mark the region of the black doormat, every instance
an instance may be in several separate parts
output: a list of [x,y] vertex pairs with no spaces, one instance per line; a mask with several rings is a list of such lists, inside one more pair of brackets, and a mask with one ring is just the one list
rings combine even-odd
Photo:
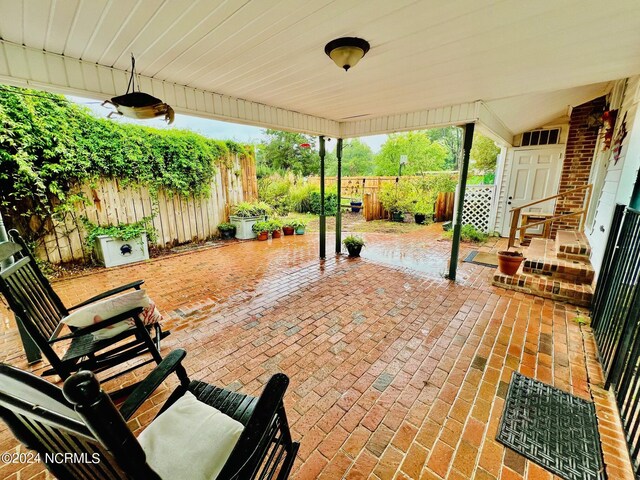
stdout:
[[511,380],[497,437],[498,441],[555,474],[567,480],[601,480],[605,478],[594,404],[538,381],[514,372]]

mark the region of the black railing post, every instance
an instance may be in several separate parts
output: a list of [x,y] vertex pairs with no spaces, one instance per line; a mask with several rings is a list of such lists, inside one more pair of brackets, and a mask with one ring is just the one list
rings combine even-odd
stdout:
[[325,205],[325,137],[320,135],[319,140],[320,172],[320,194],[321,200],[319,224],[320,235],[319,244],[319,253],[320,259],[325,259],[326,255],[326,228]]
[[453,227],[453,232],[451,253],[449,265],[449,271],[447,278],[452,281],[455,281],[456,277],[458,259],[461,233],[463,209],[467,178],[469,167],[470,151],[472,146],[475,123],[466,123],[464,133],[463,156],[463,160],[459,176],[457,206],[455,216],[455,223]]
[[341,221],[341,204],[342,200],[341,193],[341,165],[342,155],[343,141],[340,137],[337,141],[336,153],[337,159],[337,201],[338,209],[337,209],[335,222],[336,226],[335,240],[336,244],[335,243],[336,254],[340,254],[342,249],[341,230],[342,226]]

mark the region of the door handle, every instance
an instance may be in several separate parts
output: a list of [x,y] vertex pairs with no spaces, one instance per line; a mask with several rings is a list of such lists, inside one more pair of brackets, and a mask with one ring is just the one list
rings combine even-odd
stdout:
[[513,200],[511,199],[514,197],[510,196],[508,198],[509,200]]
[[508,201],[507,204],[510,205],[513,203],[510,201]]

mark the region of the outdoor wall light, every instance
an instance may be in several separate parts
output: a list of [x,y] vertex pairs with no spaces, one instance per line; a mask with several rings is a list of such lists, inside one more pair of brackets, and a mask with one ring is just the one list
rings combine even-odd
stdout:
[[330,41],[325,47],[325,52],[335,63],[339,67],[347,71],[358,63],[370,49],[370,45],[366,40],[354,37],[344,37]]

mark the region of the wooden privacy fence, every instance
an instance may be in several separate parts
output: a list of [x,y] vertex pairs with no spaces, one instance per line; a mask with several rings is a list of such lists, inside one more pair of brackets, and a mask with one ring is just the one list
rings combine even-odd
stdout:
[[86,184],[79,187],[89,201],[89,205],[79,204],[75,213],[62,219],[54,219],[52,232],[42,238],[36,252],[39,257],[54,264],[87,259],[89,254],[84,243],[86,233],[80,222],[80,217],[85,216],[93,223],[105,226],[132,223],[153,215],[152,222],[157,232],[156,245],[161,248],[169,248],[175,245],[212,238],[218,234],[217,225],[227,220],[230,206],[242,201],[257,199],[257,183],[255,162],[253,158],[239,158],[235,157],[230,167],[221,164],[210,187],[210,193],[207,198],[190,196],[186,198],[160,190],[154,200],[148,189],[140,186],[124,186],[116,179],[100,179],[93,185]]
[[[389,218],[389,212],[386,211],[379,200],[379,195],[382,185],[389,183],[395,183],[398,177],[394,176],[372,176],[368,177],[342,177],[341,192],[341,198],[362,198],[363,204],[363,215],[366,221]],[[454,192],[441,192],[437,195],[434,212],[436,221],[445,221],[452,220],[455,200]],[[325,187],[334,187],[337,183],[337,177],[325,177]],[[436,172],[426,172],[430,175],[436,174],[449,175],[457,174],[457,172],[445,171],[440,171]],[[309,177],[308,182],[313,185],[320,185],[320,177]],[[403,180],[419,179],[423,178],[423,176],[401,176]]]

